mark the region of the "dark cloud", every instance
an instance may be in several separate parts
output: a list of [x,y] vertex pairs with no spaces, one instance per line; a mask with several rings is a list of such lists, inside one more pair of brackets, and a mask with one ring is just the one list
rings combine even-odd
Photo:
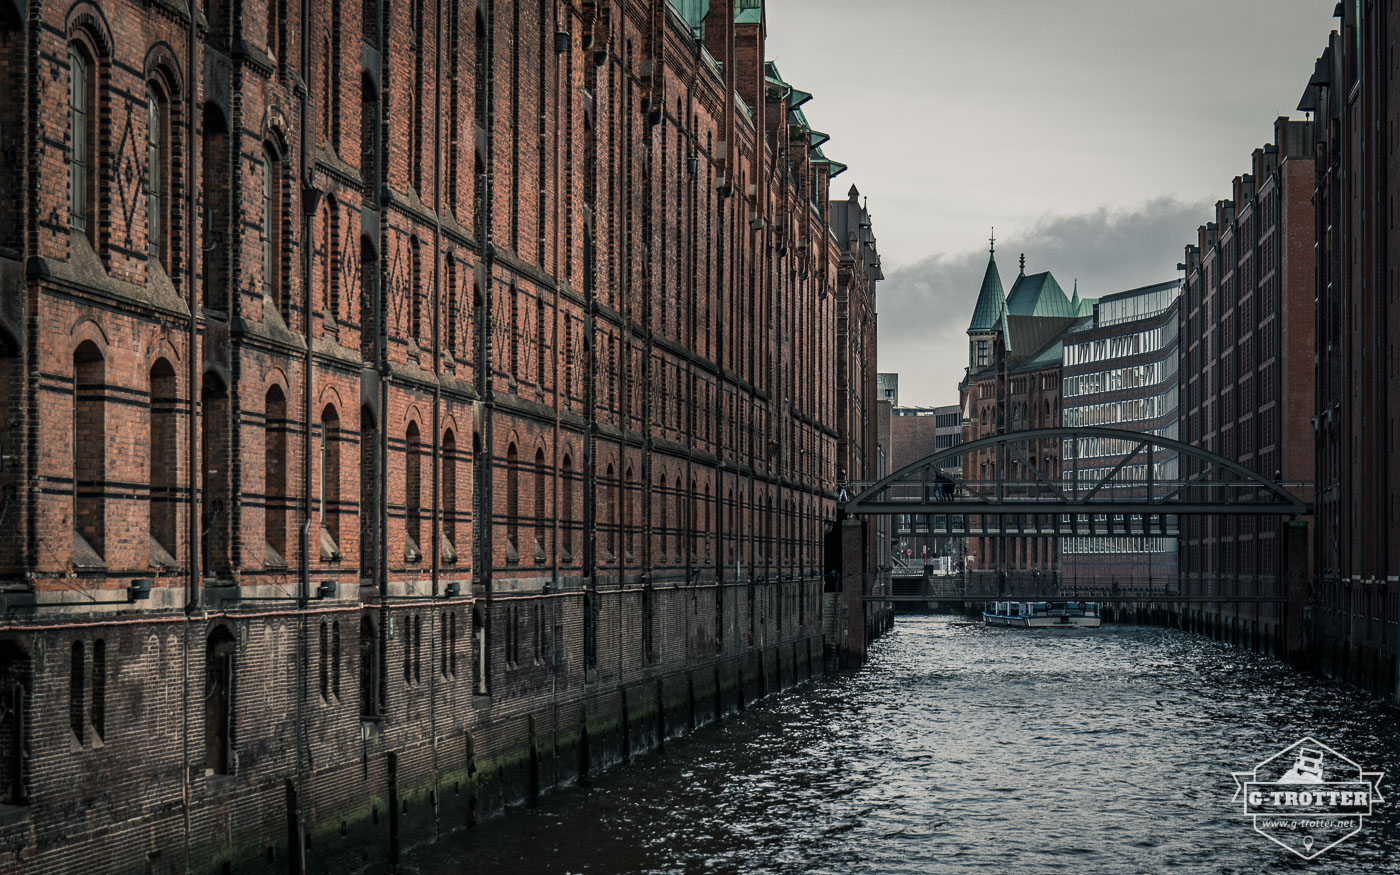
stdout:
[[[1069,295],[1077,277],[1081,297],[1094,297],[1180,277],[1174,266],[1183,258],[1183,247],[1195,238],[1195,228],[1209,218],[1211,205],[1160,198],[1129,210],[1102,209],[1074,215],[1045,214],[1023,232],[997,236],[997,263],[1007,292],[1018,273],[1018,255],[1025,252],[1027,273],[1050,270]],[[966,357],[966,330],[987,264],[988,252],[983,251],[936,255],[890,272],[879,288],[879,369],[901,373],[901,404],[953,404]]]

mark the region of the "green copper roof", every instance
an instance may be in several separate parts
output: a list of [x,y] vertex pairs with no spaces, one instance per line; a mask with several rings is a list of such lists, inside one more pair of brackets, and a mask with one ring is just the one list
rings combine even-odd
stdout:
[[762,6],[762,0],[739,0],[735,12],[735,23],[747,23],[756,24],[761,23],[763,11]]
[[1096,299],[1081,299],[1079,296],[1076,277],[1073,293],[1070,304],[1075,316],[1079,317],[1092,315],[1093,309]]
[[1076,308],[1065,295],[1062,289],[1048,271],[1038,274],[1018,276],[1006,301],[1007,310],[1010,315],[1019,316],[1071,317],[1076,316]]
[[1005,302],[1003,289],[993,253],[990,257],[970,324],[967,330],[969,334],[990,331],[1002,331],[1005,335]]
[[700,28],[709,12],[710,0],[670,0],[672,5],[694,30]]

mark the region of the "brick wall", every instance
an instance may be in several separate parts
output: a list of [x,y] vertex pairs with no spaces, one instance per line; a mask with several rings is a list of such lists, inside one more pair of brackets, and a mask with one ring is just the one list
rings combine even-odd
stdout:
[[[0,595],[0,696],[17,706],[0,723],[1,837],[13,870],[39,872],[87,865],[237,871],[286,867],[289,811],[316,866],[356,865],[617,759],[820,667],[822,544],[839,466],[865,477],[874,373],[874,251],[833,241],[825,192],[834,165],[791,129],[791,93],[766,79],[760,27],[748,26],[742,106],[668,3],[312,3],[309,21],[295,2],[207,3],[193,22],[179,6],[99,2],[0,11],[0,83],[27,97],[0,115],[0,171],[11,192],[0,252]],[[70,50],[88,71],[85,171],[74,160]],[[838,313],[854,314],[851,380],[837,392]],[[89,196],[86,228],[71,218],[77,188]],[[150,581],[150,599],[128,603],[132,581]],[[718,3],[709,32],[725,31]]]

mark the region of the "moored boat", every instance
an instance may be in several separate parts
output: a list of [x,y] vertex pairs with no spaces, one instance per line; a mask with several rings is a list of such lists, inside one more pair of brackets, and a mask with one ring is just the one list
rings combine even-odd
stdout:
[[1091,602],[1075,601],[1061,602],[998,602],[993,604],[990,610],[983,610],[984,624],[988,626],[1002,626],[1016,628],[1098,628],[1102,624],[1098,604]]

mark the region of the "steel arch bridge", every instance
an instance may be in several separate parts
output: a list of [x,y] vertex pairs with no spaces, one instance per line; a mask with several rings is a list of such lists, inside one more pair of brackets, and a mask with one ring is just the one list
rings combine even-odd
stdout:
[[848,499],[838,503],[848,515],[927,515],[942,520],[930,534],[1005,535],[1148,534],[1175,535],[1180,515],[1261,515],[1296,517],[1311,513],[1312,483],[1270,480],[1223,456],[1177,440],[1139,432],[1097,427],[1059,427],[1002,433],[940,451],[874,482],[846,484]]

